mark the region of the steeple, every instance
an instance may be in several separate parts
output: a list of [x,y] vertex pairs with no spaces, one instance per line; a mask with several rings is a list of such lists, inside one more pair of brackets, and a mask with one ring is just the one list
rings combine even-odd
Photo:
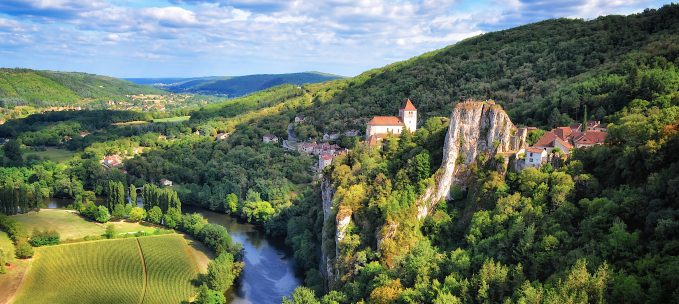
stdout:
[[399,111],[399,116],[403,122],[405,128],[412,132],[416,132],[417,120],[417,110],[410,99],[406,98],[403,106]]

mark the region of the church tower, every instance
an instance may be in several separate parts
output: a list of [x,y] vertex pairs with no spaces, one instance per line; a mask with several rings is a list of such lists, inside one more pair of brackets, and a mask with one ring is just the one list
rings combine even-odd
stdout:
[[405,128],[412,132],[416,132],[417,120],[417,110],[414,106],[410,99],[407,98],[404,103],[404,105],[399,111],[399,118],[403,121]]

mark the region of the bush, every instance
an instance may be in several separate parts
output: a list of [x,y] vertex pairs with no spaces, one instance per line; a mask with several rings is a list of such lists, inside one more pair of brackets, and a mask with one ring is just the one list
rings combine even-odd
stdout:
[[163,216],[162,211],[159,206],[155,206],[149,210],[147,215],[148,221],[154,224],[160,224]]
[[34,255],[34,250],[32,246],[27,242],[22,240],[16,243],[15,250],[16,257],[21,259],[30,258]]
[[146,217],[146,211],[142,208],[138,207],[134,207],[130,210],[129,215],[129,220],[136,222],[138,222],[142,220]]
[[108,224],[104,235],[107,239],[111,239],[115,238],[116,234],[115,227],[113,224]]
[[105,223],[109,221],[111,217],[107,208],[103,206],[99,206],[96,215],[95,220],[100,223]]
[[51,230],[50,231],[46,230],[42,231],[34,230],[33,234],[30,240],[30,244],[35,247],[45,246],[50,245],[56,245],[60,243],[60,236],[58,232]]
[[222,304],[226,302],[225,295],[221,292],[209,289],[204,283],[199,289],[198,295],[194,303],[199,304]]

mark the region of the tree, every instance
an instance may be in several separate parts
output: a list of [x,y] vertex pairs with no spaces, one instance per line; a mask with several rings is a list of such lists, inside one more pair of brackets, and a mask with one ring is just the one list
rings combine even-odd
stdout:
[[104,223],[109,221],[111,217],[107,208],[103,206],[99,206],[98,209],[95,219],[97,222]]
[[181,221],[181,215],[180,211],[175,208],[168,208],[168,210],[164,216],[163,219],[166,227],[173,228],[179,227],[178,226]]
[[226,302],[225,295],[221,292],[209,289],[205,284],[200,286],[198,294],[196,299],[193,303],[200,304],[222,304]]
[[223,209],[228,213],[232,214],[236,214],[238,211],[238,197],[235,193],[230,193],[230,194],[226,196],[224,203]]
[[146,218],[146,212],[143,208],[137,207],[133,207],[129,214],[129,220],[133,221],[134,222],[138,222]]
[[136,187],[134,184],[130,184],[129,188],[129,192],[130,204],[134,205],[132,206],[137,206],[137,196]]
[[112,214],[113,217],[118,218],[124,218],[127,216],[126,209],[125,205],[121,204],[116,204],[114,207]]
[[320,304],[320,301],[316,297],[314,291],[309,288],[305,287],[297,287],[292,294],[290,299],[284,296],[282,303],[285,304]]
[[226,252],[220,254],[216,259],[208,264],[208,272],[206,276],[206,282],[211,289],[224,293],[232,286],[234,281],[239,275],[243,265],[234,261],[234,257],[230,253]]
[[163,217],[163,214],[161,210],[158,206],[155,206],[149,210],[147,215],[149,222],[156,224],[160,224]]
[[20,145],[22,144],[16,140],[10,140],[10,141],[6,143],[3,147],[3,151],[5,156],[6,157],[11,161],[18,165],[20,165],[23,161],[21,149]]

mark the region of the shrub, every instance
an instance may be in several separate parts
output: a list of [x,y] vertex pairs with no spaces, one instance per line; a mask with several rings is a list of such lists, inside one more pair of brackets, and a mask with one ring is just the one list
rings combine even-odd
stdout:
[[163,216],[162,211],[159,206],[155,206],[149,210],[147,216],[149,222],[156,224],[160,224]]
[[109,221],[111,217],[107,208],[103,206],[99,206],[97,211],[96,216],[94,219],[98,222],[103,223],[105,223]]
[[104,236],[108,239],[116,238],[115,237],[116,233],[115,230],[115,226],[112,224],[108,224],[106,228],[106,230]]
[[142,220],[146,217],[146,211],[142,208],[138,207],[134,207],[130,210],[129,215],[129,220],[136,222],[138,222]]
[[30,240],[30,244],[35,247],[45,246],[50,245],[56,245],[60,243],[60,236],[58,232],[51,230],[50,231],[46,230],[42,231],[34,230],[33,234]]
[[34,250],[32,246],[27,242],[22,240],[16,243],[15,250],[16,257],[21,259],[30,258],[34,255]]

